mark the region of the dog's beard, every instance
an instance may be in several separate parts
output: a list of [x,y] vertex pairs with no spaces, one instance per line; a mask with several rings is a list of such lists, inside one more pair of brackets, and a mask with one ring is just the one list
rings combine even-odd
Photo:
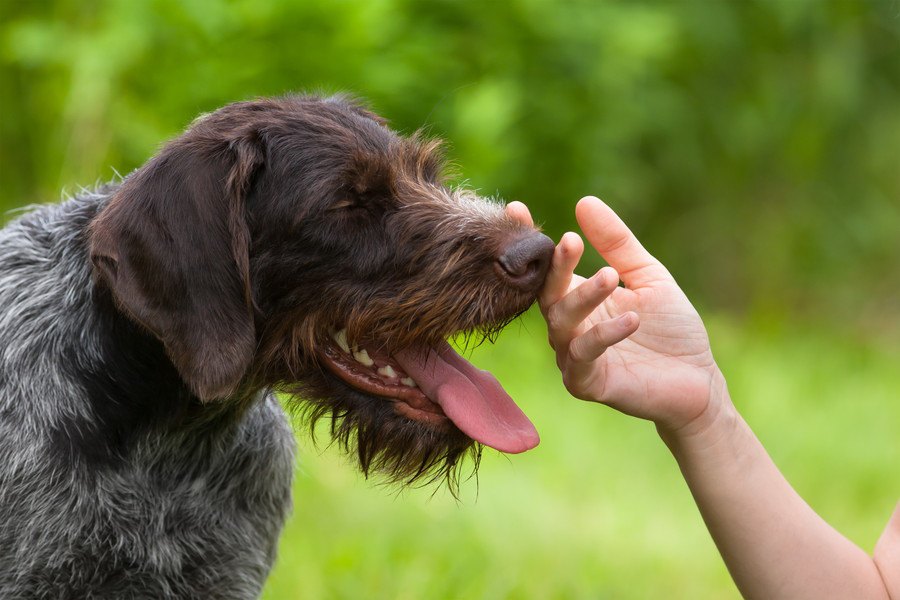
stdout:
[[290,385],[285,390],[292,398],[290,405],[296,406],[305,425],[309,427],[314,439],[318,424],[324,421],[328,423],[331,440],[347,453],[356,456],[359,467],[366,477],[376,475],[384,478],[386,482],[406,486],[425,486],[444,482],[453,494],[457,495],[461,481],[476,474],[480,462],[482,447],[455,427],[449,420],[440,426],[423,423],[397,414],[393,401],[360,392],[333,376],[318,373],[302,382]]

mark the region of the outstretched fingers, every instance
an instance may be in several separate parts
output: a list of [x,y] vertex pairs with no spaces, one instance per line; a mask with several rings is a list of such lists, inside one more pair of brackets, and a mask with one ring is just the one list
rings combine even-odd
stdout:
[[632,289],[639,288],[664,279],[672,279],[664,266],[645,249],[625,224],[612,209],[596,197],[588,196],[580,200],[576,206],[576,217],[585,235],[590,243],[611,266],[616,269],[627,286]]
[[548,309],[565,296],[568,292],[574,276],[574,271],[584,251],[584,243],[576,233],[567,232],[562,237],[554,252],[549,271],[539,295],[539,303],[546,317]]
[[581,325],[617,287],[619,279],[615,270],[609,267],[604,267],[593,276],[572,289],[569,293],[548,308],[546,312],[546,318],[551,339],[556,348],[566,344],[582,330],[588,327]]

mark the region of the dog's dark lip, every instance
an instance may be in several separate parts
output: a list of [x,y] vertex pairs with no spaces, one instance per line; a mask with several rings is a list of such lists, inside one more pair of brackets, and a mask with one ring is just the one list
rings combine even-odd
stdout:
[[[431,400],[418,388],[405,385],[400,381],[407,376],[398,364],[385,355],[374,356],[374,365],[367,367],[354,360],[336,345],[328,342],[321,347],[320,353],[322,362],[331,373],[355,389],[364,393],[380,397],[395,403],[395,409],[398,413],[411,419],[437,425],[446,425],[449,421],[440,406]],[[389,378],[379,374],[376,369],[389,365],[398,376]]]

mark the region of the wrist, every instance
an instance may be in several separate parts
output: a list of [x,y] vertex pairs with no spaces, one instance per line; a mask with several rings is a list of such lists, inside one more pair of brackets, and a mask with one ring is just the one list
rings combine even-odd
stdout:
[[716,366],[710,380],[709,399],[703,411],[688,422],[675,427],[669,427],[657,422],[657,430],[660,437],[677,459],[685,453],[708,452],[723,444],[733,445],[739,438],[738,434],[744,427],[742,419],[732,403],[724,376]]

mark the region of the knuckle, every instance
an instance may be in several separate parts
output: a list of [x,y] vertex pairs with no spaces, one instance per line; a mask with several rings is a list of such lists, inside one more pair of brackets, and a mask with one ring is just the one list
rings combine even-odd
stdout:
[[584,362],[584,353],[581,349],[581,345],[573,342],[570,346],[568,350],[568,357],[569,361],[576,363]]
[[586,287],[583,283],[582,285],[580,285],[571,292],[571,301],[573,305],[579,307],[584,305],[588,300]]
[[597,345],[606,346],[607,342],[606,328],[604,323],[602,323],[591,329],[590,333],[592,341]]
[[546,317],[548,328],[551,332],[559,332],[563,326],[563,319],[557,304],[550,307],[547,312]]

